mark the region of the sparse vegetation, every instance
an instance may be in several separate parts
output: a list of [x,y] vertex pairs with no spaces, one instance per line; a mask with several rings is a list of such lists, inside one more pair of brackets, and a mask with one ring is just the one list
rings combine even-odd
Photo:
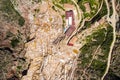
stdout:
[[[88,20],[94,16],[98,10],[101,4],[102,0],[97,0],[99,1],[95,0],[80,0],[78,3],[79,7],[81,8],[84,13],[82,14],[84,14],[84,18],[88,19]],[[88,3],[90,4],[88,5],[90,8],[91,9],[90,12],[85,11],[87,10],[85,4]]]
[[[13,5],[10,0],[0,0],[0,26],[1,24],[0,29],[0,33],[1,31],[0,38],[0,43],[1,41],[0,46],[0,80],[20,80],[18,79],[22,76],[20,75],[25,68],[25,64],[26,62],[21,59],[24,58],[23,54],[21,53],[24,53],[24,43],[25,37],[24,39],[25,34],[24,31],[20,31],[22,27],[20,26],[24,26],[25,22],[24,18],[15,10]],[[19,68],[19,72],[17,69],[17,65],[18,66],[22,66],[22,68],[20,68],[18,67]],[[1,45],[3,42],[3,46]]]
[[1,16],[6,18],[3,18],[10,22],[14,22],[13,21],[20,25],[21,26],[23,26],[25,22],[24,18],[15,10],[13,5],[12,4],[10,0],[2,0],[0,1],[1,3],[0,10],[2,13],[6,13]]
[[20,42],[19,39],[18,39],[14,37],[11,41],[11,44],[14,49],[18,44]]
[[[104,1],[101,9],[96,16],[94,16],[92,20],[88,21],[85,21],[85,24],[83,28],[81,29],[83,30],[88,28],[92,25],[90,24],[94,24],[97,20],[98,21],[104,16],[107,14],[107,8],[105,3]],[[84,15],[87,16],[88,15],[89,17],[89,14]]]
[[[86,74],[89,75],[91,75],[91,78],[94,78],[96,74],[96,79],[102,77],[102,76],[104,73],[106,69],[107,65],[107,60],[110,49],[111,44],[113,39],[113,33],[112,29],[113,30],[111,26],[109,25],[103,24],[105,25],[100,25],[102,26],[106,26],[107,28],[108,29],[104,28],[101,28],[96,31],[92,33],[93,34],[86,37],[86,42],[87,42],[80,50],[81,52],[79,58],[81,63],[80,64],[78,60],[78,64],[79,63],[78,67],[84,70],[86,70]],[[91,72],[95,73],[93,76]],[[90,73],[89,71],[90,69]]]

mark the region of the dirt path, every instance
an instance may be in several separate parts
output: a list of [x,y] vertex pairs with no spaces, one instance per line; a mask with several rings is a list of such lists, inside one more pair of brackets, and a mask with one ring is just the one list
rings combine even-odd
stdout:
[[[103,80],[107,73],[108,73],[110,65],[111,55],[114,45],[116,38],[116,31],[115,33],[116,26],[116,22],[117,22],[116,18],[117,14],[115,8],[116,10],[115,5],[115,0],[112,0],[113,14],[110,19],[109,16],[110,13],[108,12],[107,19],[107,20],[111,22],[113,24],[111,24],[113,28],[113,41],[111,45],[109,54],[108,59],[107,68],[102,78],[102,80]],[[109,11],[110,11],[108,7],[109,7],[108,2],[109,1],[105,0],[106,2],[108,11]]]

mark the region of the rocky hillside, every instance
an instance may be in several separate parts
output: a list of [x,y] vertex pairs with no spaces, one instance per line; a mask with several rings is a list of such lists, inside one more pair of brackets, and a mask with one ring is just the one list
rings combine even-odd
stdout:
[[25,50],[24,52],[24,44],[26,41],[27,36],[26,34],[27,30],[26,32],[26,26],[24,18],[15,10],[10,0],[0,0],[0,80],[17,80],[22,76],[21,72],[22,73],[26,67],[25,63],[24,54]]

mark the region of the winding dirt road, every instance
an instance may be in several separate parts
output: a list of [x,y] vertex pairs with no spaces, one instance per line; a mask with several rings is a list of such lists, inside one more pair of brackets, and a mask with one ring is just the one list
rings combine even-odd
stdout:
[[110,13],[109,5],[107,0],[105,0],[105,1],[107,5],[108,12],[107,16],[107,20],[111,22],[111,26],[113,27],[113,40],[111,45],[109,54],[108,59],[107,68],[104,75],[103,74],[102,80],[103,80],[107,73],[108,73],[110,65],[111,58],[111,54],[113,49],[116,38],[116,31],[115,33],[116,28],[116,24],[117,20],[116,17],[118,17],[115,6],[115,0],[112,0],[112,2],[113,14],[110,19],[109,15]]

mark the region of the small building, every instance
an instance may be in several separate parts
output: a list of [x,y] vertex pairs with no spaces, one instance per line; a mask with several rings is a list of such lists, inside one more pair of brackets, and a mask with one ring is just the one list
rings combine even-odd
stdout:
[[68,10],[70,11],[66,11],[66,24],[68,24],[68,26],[75,25],[74,18],[74,14],[72,10]]
[[66,17],[66,25],[64,31],[65,33],[69,27],[75,25],[74,18],[74,14],[72,10],[68,10],[70,11],[66,11],[65,15]]
[[84,4],[85,8],[86,8],[86,12],[89,13],[90,13],[91,10],[90,5],[88,2]]
[[105,21],[106,20],[102,18],[98,21],[100,23],[98,24],[103,24]]
[[73,11],[71,10],[67,11],[66,12],[66,24],[67,28],[66,26],[65,31],[66,36],[68,36],[68,37],[74,32],[75,28],[74,15]]
[[69,37],[75,30],[75,29],[74,25],[71,25],[67,30],[65,33],[65,35]]
[[[65,35],[68,37],[72,36],[71,35],[75,30],[76,29],[75,26],[74,14],[72,10],[68,10],[70,11],[66,11],[66,25],[67,27],[65,29]],[[66,45],[73,46],[73,44],[71,43],[69,43]]]
[[75,36],[73,36],[72,39],[71,38],[67,45],[71,46],[75,45],[73,44],[79,39]]
[[[71,35],[75,30],[76,29],[75,26],[74,14],[73,10],[68,10],[70,11],[66,11],[65,14],[66,21],[66,25],[64,29],[64,34],[62,34],[62,35],[57,37],[53,42],[53,44],[56,44],[63,40],[66,36],[68,37],[72,36]],[[68,43],[68,45],[69,45],[69,44]]]

